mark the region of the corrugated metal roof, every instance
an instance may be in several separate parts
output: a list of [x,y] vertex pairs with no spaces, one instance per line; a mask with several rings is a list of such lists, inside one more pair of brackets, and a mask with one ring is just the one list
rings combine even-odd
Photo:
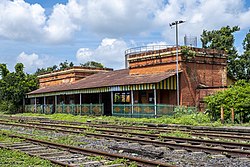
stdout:
[[175,75],[176,73],[175,71],[171,71],[160,73],[153,74],[135,75],[129,75],[129,70],[127,69],[122,69],[124,70],[119,70],[107,72],[100,72],[96,74],[91,75],[87,77],[73,83],[64,84],[46,87],[38,89],[27,94],[29,95],[40,94],[53,92],[57,92],[71,90],[77,90],[94,88],[98,88],[112,86],[134,85],[141,84],[153,83],[157,83],[165,79]]

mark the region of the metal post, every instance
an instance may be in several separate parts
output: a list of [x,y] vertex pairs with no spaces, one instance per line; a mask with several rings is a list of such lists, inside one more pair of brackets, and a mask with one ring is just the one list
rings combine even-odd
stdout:
[[157,101],[156,97],[157,99],[156,92],[156,87],[154,90],[154,106],[155,116],[156,118],[157,112],[157,105],[156,107],[157,103]]
[[133,117],[134,109],[134,94],[132,89],[131,92],[131,111]]
[[80,103],[79,109],[80,107],[80,115],[82,115],[82,94],[80,92],[79,105]]
[[56,113],[57,105],[57,95],[55,95],[55,102],[54,113]]
[[44,102],[43,109],[43,113],[45,113],[45,109],[46,101],[46,97],[44,95]]
[[80,107],[82,104],[82,94],[80,92],[80,96],[79,101]]
[[111,112],[113,116],[113,91],[111,91]]
[[179,76],[178,71],[179,73],[178,66],[178,24],[176,21],[176,78],[177,76],[176,81],[177,96],[177,106],[179,106]]
[[23,100],[22,113],[26,112],[25,111],[25,97],[23,97]]
[[125,69],[127,69],[128,68],[127,55],[125,52]]
[[101,93],[99,93],[99,104],[101,104]]
[[35,102],[34,107],[35,105],[35,113],[37,113],[37,100],[35,96]]
[[55,95],[55,107],[57,104],[57,95]]
[[178,72],[179,74],[178,65],[178,56],[179,58],[178,53],[178,45],[179,47],[178,42],[178,24],[184,23],[186,21],[176,21],[170,24],[171,29],[173,25],[174,26],[175,24],[176,30],[176,85],[177,83],[176,87],[177,91],[176,90],[177,96],[177,106],[181,105],[180,104],[179,99],[179,76]]

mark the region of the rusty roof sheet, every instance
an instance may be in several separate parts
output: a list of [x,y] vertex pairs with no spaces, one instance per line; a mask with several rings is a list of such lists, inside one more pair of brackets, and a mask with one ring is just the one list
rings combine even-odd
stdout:
[[88,76],[87,77],[73,83],[64,84],[46,87],[38,89],[27,94],[29,94],[29,95],[33,94],[37,94],[53,92],[57,92],[71,90],[76,90],[94,88],[98,88],[112,86],[134,85],[136,84],[155,83],[157,83],[165,79],[175,75],[176,73],[175,71],[171,71],[153,74],[133,75],[129,75],[129,70],[127,69],[122,69],[124,70],[119,70],[107,72],[99,72],[99,73]]

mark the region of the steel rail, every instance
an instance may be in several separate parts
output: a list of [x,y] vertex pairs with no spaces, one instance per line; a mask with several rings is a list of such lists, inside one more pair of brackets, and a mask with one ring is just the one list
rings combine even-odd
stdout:
[[[224,132],[212,131],[194,130],[187,129],[169,128],[168,129],[162,128],[143,127],[124,126],[114,125],[105,125],[95,124],[81,123],[92,127],[111,128],[119,129],[136,130],[154,130],[158,132],[159,133],[168,133],[173,131],[176,130],[184,132],[194,136],[204,136],[212,138],[217,138],[215,137],[224,138],[238,140],[250,140],[250,136],[249,133],[231,132]],[[30,124],[34,124],[37,122],[26,122],[24,123]],[[8,122],[8,120],[0,120],[2,122]],[[55,124],[54,123],[53,126],[57,126],[59,127],[61,125]],[[103,131],[104,130],[98,129],[95,130]],[[47,121],[46,122],[48,124],[47,122],[49,122],[49,124],[52,124],[51,122]],[[55,121],[60,123],[63,121]],[[45,122],[42,121],[44,124]],[[39,124],[38,122],[37,124]],[[235,136],[236,135],[238,136]]]
[[[227,155],[234,155],[241,156],[250,157],[250,151],[246,151],[238,149],[237,148],[239,147],[250,148],[250,144],[236,143],[226,142],[222,142],[207,140],[201,140],[185,138],[169,137],[164,136],[164,139],[170,139],[173,141],[189,142],[190,144],[180,143],[173,143],[170,141],[159,141],[143,139],[139,138],[135,138],[119,136],[91,133],[85,132],[84,134],[88,136],[92,136],[105,138],[109,138],[128,141],[137,142],[145,144],[149,144],[157,146],[165,146],[175,148],[180,148],[190,150],[196,150],[213,153],[215,152],[223,154],[227,153]],[[76,134],[82,133],[81,131],[77,131],[61,129],[44,127],[32,126],[31,125],[19,124],[6,123],[6,124],[20,126],[30,128],[35,128],[43,130],[47,130],[64,132],[71,133],[78,133]],[[217,146],[221,146],[230,147],[229,149],[221,148],[206,146],[197,145],[198,144],[216,144]],[[195,141],[196,145],[191,145],[190,140],[194,142]],[[235,147],[234,149],[232,148]]]
[[152,161],[140,158],[137,158],[129,156],[119,154],[115,154],[102,151],[89,149],[72,146],[46,141],[30,138],[22,136],[10,134],[2,133],[0,134],[5,135],[10,137],[24,139],[24,140],[42,144],[47,144],[45,145],[66,149],[71,152],[88,154],[92,155],[96,155],[103,156],[111,158],[122,158],[127,159],[131,161],[136,161],[137,163],[147,165],[161,167],[174,167],[174,165],[172,165],[156,161]]
[[[246,140],[250,140],[250,137],[240,136],[224,135],[223,133],[222,135],[216,134],[211,134],[195,132],[195,133],[190,132],[189,134],[192,135],[200,136],[215,137],[222,137],[231,139]],[[153,137],[158,138],[156,137],[168,138],[172,138],[155,134],[136,133],[134,132],[126,132],[117,130],[113,130],[101,129],[95,128],[94,130],[98,131],[107,132],[113,132],[122,134],[126,133],[128,134],[144,136],[149,137]],[[53,124],[49,124],[35,123],[27,123],[27,124],[43,126],[50,126],[63,128],[67,128],[81,130],[86,130],[89,128],[74,126],[69,126]],[[206,140],[200,139],[194,139],[190,138],[190,140],[195,141],[205,141],[209,142],[211,141],[211,143],[217,141]],[[174,139],[180,139],[177,137],[172,137]],[[232,144],[234,144],[233,142]]]
[[246,135],[250,137],[250,128],[249,130],[239,129],[234,129],[222,128],[216,127],[218,128],[213,127],[212,129],[209,127],[196,127],[185,125],[180,125],[172,126],[174,125],[169,125],[165,127],[159,126],[152,127],[138,126],[122,126],[118,125],[102,124],[84,123],[77,122],[61,121],[53,121],[55,120],[49,121],[45,121],[43,120],[38,122],[43,123],[50,123],[52,122],[64,124],[79,125],[85,125],[93,127],[103,127],[120,129],[139,130],[156,130],[159,132],[167,132],[173,130],[177,130],[187,132],[192,132],[199,133],[199,132],[204,134],[204,133],[208,134],[213,133],[221,134],[238,135]]
[[177,130],[187,132],[195,132],[200,133],[198,132],[210,134],[211,133],[223,134],[236,135],[247,135],[250,136],[250,135],[249,135],[250,131],[248,132],[240,132],[232,131],[215,130],[209,129],[211,130],[206,129],[190,128],[185,128],[165,127],[147,127],[129,126],[124,126],[114,125],[96,124],[92,124],[86,123],[86,125],[96,127],[106,127],[119,129],[123,128],[123,129],[140,130],[155,130],[159,132],[167,132],[173,130]]
[[[203,132],[185,132],[187,133],[194,136],[203,136],[215,138],[216,137],[232,139],[241,140],[249,140],[250,142],[250,136],[234,136],[238,134],[214,134]],[[34,125],[51,126],[65,128],[69,128],[85,130],[89,128],[87,128],[74,126],[69,126],[54,124],[44,124],[40,123],[26,122],[28,124]],[[100,131],[106,132],[110,132],[125,133],[125,132],[117,131],[114,130],[100,129],[95,128],[95,130]],[[162,130],[158,130],[158,132],[169,133],[169,131]],[[128,133],[133,134],[133,132],[127,132]],[[156,136],[151,135],[154,137]],[[133,130],[135,129],[130,129]],[[147,135],[146,133],[145,136]],[[136,134],[135,132],[134,134]]]
[[[115,130],[98,129],[94,129],[92,130],[110,133],[114,133],[125,134],[133,135],[141,137],[147,137],[155,140],[159,138],[167,140],[174,140],[177,142],[187,142],[196,144],[199,143],[210,144],[219,145],[221,146],[222,145],[226,147],[233,147],[231,146],[245,148],[250,149],[250,144],[241,143],[229,142],[224,142],[211,140],[199,139],[187,138],[168,136],[163,136],[155,134],[149,134],[133,132],[126,132]],[[88,135],[93,135],[96,133],[91,133],[79,131],[75,131],[62,129],[58,129],[54,128],[55,127],[66,128],[77,130],[88,130],[88,128],[82,127],[72,126],[68,126],[52,124],[46,124],[46,125],[39,123],[29,123],[29,125],[23,124],[3,123],[1,124],[9,125],[14,125],[26,127],[30,128],[36,128],[45,130],[58,131],[70,133],[84,133]],[[43,127],[45,126],[49,126],[49,127],[53,126],[54,127],[53,128]]]
[[[143,123],[148,127],[142,126],[135,126],[137,127],[131,126],[121,126],[117,125],[107,124],[109,122],[105,122],[105,124],[100,124],[86,123],[80,122],[64,121],[52,120],[48,118],[42,118],[38,117],[37,120],[41,123],[50,123],[52,122],[64,124],[81,125],[95,126],[99,126],[103,127],[104,126],[108,126],[114,128],[124,128],[133,129],[137,128],[142,130],[147,129],[153,130],[157,128],[157,130],[162,129],[162,130],[166,130],[170,129],[175,130],[177,129],[181,131],[189,131],[193,130],[202,131],[202,133],[205,131],[213,133],[219,132],[220,133],[224,133],[233,134],[228,132],[235,132],[236,135],[249,135],[250,131],[250,129],[243,129],[219,127],[215,127],[197,126],[187,125],[167,124],[153,124]],[[3,116],[1,115],[0,117],[8,118],[12,120],[21,121],[27,121],[28,119],[33,120],[34,120],[34,117],[27,117],[29,118],[24,117],[8,116]],[[3,121],[7,121],[9,120],[5,120]],[[3,120],[0,119],[2,122]]]
[[[67,163],[64,163],[60,161],[58,161],[41,156],[32,154],[31,154],[28,152],[23,151],[19,150],[17,151],[21,152],[23,152],[28,155],[32,157],[38,157],[42,159],[50,161],[51,163],[65,167],[76,167]],[[12,148],[1,145],[0,144],[0,148],[4,149],[13,150],[11,151],[16,151],[18,150],[16,149]],[[6,135],[5,133],[4,135]]]

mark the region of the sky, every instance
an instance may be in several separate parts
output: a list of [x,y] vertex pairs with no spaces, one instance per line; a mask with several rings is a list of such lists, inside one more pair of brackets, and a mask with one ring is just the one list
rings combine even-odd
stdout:
[[202,46],[199,39],[203,29],[210,30],[220,29],[223,26],[239,26],[241,30],[235,33],[235,45],[239,52],[242,52],[242,42],[245,36],[249,32],[250,26],[250,0],[0,0],[0,63],[6,63],[9,69],[13,70],[14,65],[19,62],[24,63],[26,73],[31,73],[35,72],[37,68],[42,68],[58,64],[65,61],[72,62],[76,65],[90,61],[95,61],[100,62],[109,68],[120,69],[124,68],[124,53],[126,49],[142,46],[154,45],[175,45],[175,28],[170,28],[169,24],[177,20],[183,20],[186,22],[179,25],[179,44],[183,45],[183,39],[185,35],[198,37],[198,47]]

